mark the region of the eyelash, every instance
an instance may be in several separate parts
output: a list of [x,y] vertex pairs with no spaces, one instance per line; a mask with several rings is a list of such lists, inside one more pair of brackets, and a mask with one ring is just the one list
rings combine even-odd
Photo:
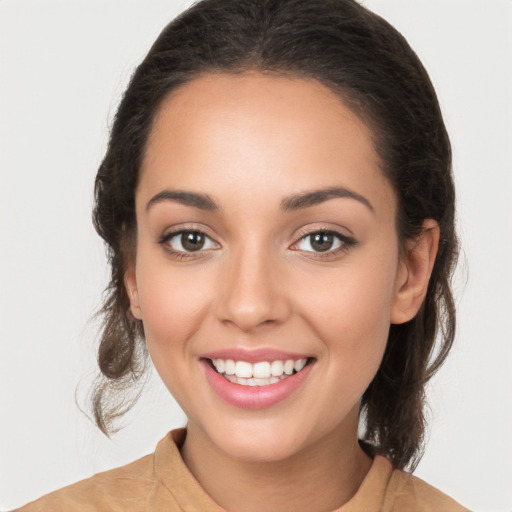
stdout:
[[326,252],[316,251],[302,251],[314,255],[313,257],[317,259],[330,259],[349,251],[349,249],[357,245],[357,241],[353,238],[331,229],[320,228],[302,234],[298,241],[293,244],[292,247],[296,246],[303,241],[310,239],[310,246],[311,244],[311,237],[318,234],[327,235],[331,235],[341,243],[337,248],[324,251]]
[[[172,248],[169,243],[173,238],[187,234],[197,234],[203,236],[213,244],[219,245],[210,238],[205,232],[198,229],[181,229],[179,230],[163,234],[158,241],[158,244],[163,247],[163,249],[177,259],[182,260],[198,257],[202,253],[206,250],[202,248],[196,251],[177,250]],[[208,248],[207,250],[212,248]]]
[[[300,249],[293,249],[293,247],[310,238],[310,247],[311,245],[311,237],[318,234],[331,235],[339,241],[340,246],[333,249],[326,250],[325,252],[319,251],[304,251],[302,252],[312,254],[314,258],[321,259],[333,258],[342,253],[346,252],[352,247],[357,246],[357,241],[353,238],[336,231],[329,229],[318,229],[302,234],[298,240],[292,244],[291,249],[300,251]],[[205,232],[198,229],[180,229],[180,230],[167,233],[161,236],[157,243],[167,252],[177,259],[181,260],[199,257],[202,253],[212,248],[203,249],[202,247],[196,251],[176,250],[169,245],[169,241],[176,237],[186,234],[197,234],[203,236],[212,243],[218,246]]]

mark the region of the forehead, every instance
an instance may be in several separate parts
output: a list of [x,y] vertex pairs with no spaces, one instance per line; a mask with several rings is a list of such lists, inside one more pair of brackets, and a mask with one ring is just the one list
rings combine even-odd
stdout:
[[339,96],[316,80],[278,76],[252,72],[237,75],[223,74],[208,74],[191,81],[165,98],[154,120],[146,150],[140,183],[140,191],[148,194],[158,192],[158,188],[189,188],[215,195],[221,193],[226,184],[237,189],[238,195],[261,188],[261,184],[272,185],[272,191],[284,195],[305,190],[339,185],[355,189],[359,192],[382,198],[387,203],[395,196],[381,169],[380,161],[375,150],[371,130],[356,114],[345,105]]

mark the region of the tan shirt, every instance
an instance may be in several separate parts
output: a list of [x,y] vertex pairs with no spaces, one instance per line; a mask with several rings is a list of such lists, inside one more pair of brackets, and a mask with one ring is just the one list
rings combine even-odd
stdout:
[[[176,429],[159,442],[154,453],[125,466],[104,472],[49,494],[19,509],[22,512],[181,512],[223,512],[222,508],[208,496],[190,472],[181,457],[179,449],[186,435],[186,429]],[[412,475],[395,469],[385,457],[377,456],[359,489],[350,501],[336,512],[469,512],[449,497]]]

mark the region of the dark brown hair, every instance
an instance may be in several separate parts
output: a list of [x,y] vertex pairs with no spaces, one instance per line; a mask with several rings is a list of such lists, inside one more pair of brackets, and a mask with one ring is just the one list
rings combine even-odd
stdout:
[[414,467],[421,455],[425,426],[425,385],[446,358],[454,338],[455,312],[450,282],[457,255],[457,241],[454,225],[455,204],[450,145],[434,89],[423,66],[404,38],[387,22],[352,0],[203,0],[184,12],[164,29],[134,74],[120,104],[112,127],[107,151],[96,178],[94,220],[96,229],[107,245],[112,274],[101,313],[104,321],[98,355],[101,374],[93,393],[93,406],[96,423],[106,433],[114,430],[113,421],[132,405],[124,393],[141,380],[148,360],[142,324],[131,316],[123,279],[126,262],[132,260],[136,233],[134,198],[140,168],[152,122],[163,98],[178,87],[205,73],[238,73],[250,70],[316,79],[331,89],[371,127],[384,172],[396,191],[399,205],[397,228],[401,242],[420,236],[424,219],[434,219],[439,223],[441,235],[440,246],[424,303],[414,319],[402,325],[391,325],[387,347],[380,369],[362,397],[363,439],[374,453],[384,454],[399,468]]

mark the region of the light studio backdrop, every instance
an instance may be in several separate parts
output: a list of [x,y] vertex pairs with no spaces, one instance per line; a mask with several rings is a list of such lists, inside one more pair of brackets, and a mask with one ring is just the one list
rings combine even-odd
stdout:
[[[150,452],[169,429],[184,425],[185,417],[156,377],[149,382],[138,406],[126,418],[127,427],[108,441],[75,405],[75,389],[83,398],[95,371],[96,322],[90,319],[99,302],[108,275],[103,247],[91,224],[92,187],[95,173],[105,148],[109,123],[128,79],[164,25],[191,2],[179,0],[0,0],[0,248],[1,268],[0,295],[0,510],[11,509],[50,491],[109,468],[119,466]],[[416,474],[476,511],[485,512],[512,511],[512,410],[512,100],[512,1],[504,0],[364,0],[364,4],[386,18],[404,34],[427,67],[439,97],[453,145],[460,231],[463,249],[457,280],[459,321],[456,344],[451,357],[430,386],[431,416],[430,443]]]

